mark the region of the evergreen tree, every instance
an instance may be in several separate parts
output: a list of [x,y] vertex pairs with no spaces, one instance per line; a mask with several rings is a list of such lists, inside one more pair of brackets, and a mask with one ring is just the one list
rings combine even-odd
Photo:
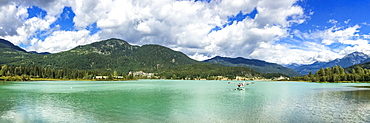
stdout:
[[339,70],[339,73],[341,76],[345,75],[345,71],[339,64],[338,66]]
[[356,73],[361,75],[365,73],[363,68],[359,66],[356,66]]
[[311,71],[308,75],[301,77],[295,77],[290,79],[293,80],[300,80],[316,82],[339,82],[343,81],[362,82],[369,82],[370,80],[370,72],[368,69],[357,66],[354,68],[352,68],[350,72],[346,72],[341,66],[338,65],[331,68],[321,68],[321,69],[317,71],[315,75],[314,74],[313,76]]
[[316,73],[316,75],[321,76],[325,76],[325,70],[323,68],[319,69]]
[[310,77],[312,77],[313,73],[312,75],[312,71],[310,71],[308,75]]

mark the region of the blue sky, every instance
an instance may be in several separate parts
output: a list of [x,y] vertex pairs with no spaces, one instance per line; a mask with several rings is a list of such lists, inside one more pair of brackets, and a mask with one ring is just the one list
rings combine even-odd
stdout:
[[[314,12],[314,14],[310,15],[310,19],[308,19],[306,23],[293,27],[300,30],[308,31],[306,30],[323,29],[324,29],[333,25],[327,22],[332,19],[338,21],[340,26],[352,26],[357,24],[364,23],[368,22],[370,18],[366,13],[369,9],[370,1],[362,0],[323,0],[325,1],[319,0],[309,0],[307,1],[298,2],[298,6],[299,5],[305,8],[306,12]],[[346,24],[343,22],[350,20],[348,24]],[[369,33],[369,31],[365,31],[367,32],[362,32],[365,33]],[[320,26],[320,28],[314,27],[316,26]]]
[[125,40],[134,45],[157,44],[169,47],[182,52],[197,60],[202,60],[217,56],[254,58],[281,64],[289,64],[293,63],[308,64],[317,61],[327,61],[342,57],[355,51],[363,52],[370,55],[370,46],[369,42],[370,36],[370,18],[367,14],[370,9],[370,1],[358,0],[283,0],[279,1],[267,0],[248,1],[244,0],[203,0],[187,1],[167,0],[149,1],[113,0],[69,1],[24,1],[20,0],[16,1],[6,0],[0,2],[0,15],[5,18],[0,19],[0,37],[10,41],[29,51],[48,52],[55,53],[68,50],[77,46],[111,38],[117,38]]

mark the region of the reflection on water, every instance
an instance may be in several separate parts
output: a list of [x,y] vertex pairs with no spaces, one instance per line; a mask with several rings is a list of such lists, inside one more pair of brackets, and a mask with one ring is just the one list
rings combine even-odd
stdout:
[[[354,84],[329,84],[307,83],[285,82],[257,82],[253,85],[247,86],[245,91],[231,91],[236,85],[230,85],[223,81],[174,81],[152,80],[139,80],[141,81],[115,82],[19,82],[0,85],[0,122],[370,122],[370,90],[365,88],[355,88]],[[367,83],[355,86],[368,86]]]
[[304,109],[309,109],[308,111],[312,117],[318,117],[321,119],[320,122],[355,122],[353,121],[360,122],[358,121],[365,122],[369,122],[370,120],[369,113],[370,115],[370,102],[369,98],[364,98],[364,94],[370,94],[370,90],[362,90],[340,91],[335,91],[329,90],[331,91],[323,91],[312,96],[308,101],[311,103],[306,103],[307,107],[311,107]]

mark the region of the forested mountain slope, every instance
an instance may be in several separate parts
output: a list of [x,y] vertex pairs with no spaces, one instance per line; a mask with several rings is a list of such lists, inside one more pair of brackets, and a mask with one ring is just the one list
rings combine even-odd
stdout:
[[299,76],[300,74],[293,70],[282,66],[275,63],[271,63],[259,60],[253,59],[247,59],[239,57],[237,58],[231,58],[216,56],[216,57],[203,61],[209,63],[221,64],[227,66],[241,67],[245,67],[250,68],[256,71],[263,73],[281,73],[285,74],[289,76]]
[[136,70],[155,71],[159,69],[167,69],[174,66],[178,65],[187,64],[192,64],[197,62],[184,54],[159,45],[153,45],[135,46],[131,45],[124,40],[116,39],[110,39],[82,46],[79,46],[68,51],[53,54],[45,55],[39,55],[35,58],[19,61],[10,64],[16,65],[41,66],[47,68],[61,69],[66,68],[72,69],[91,70],[101,70],[126,72]]

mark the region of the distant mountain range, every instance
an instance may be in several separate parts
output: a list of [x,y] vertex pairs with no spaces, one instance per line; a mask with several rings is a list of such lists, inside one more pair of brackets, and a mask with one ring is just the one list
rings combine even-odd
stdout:
[[[205,62],[196,61],[190,58],[182,52],[175,51],[169,48],[158,45],[153,45],[133,46],[123,40],[117,39],[109,39],[107,40],[101,41],[86,45],[76,47],[68,51],[53,54],[47,53],[28,52],[20,48],[5,40],[0,40],[0,59],[1,57],[0,65],[3,64],[21,66],[40,66],[45,68],[62,69],[96,70],[99,71],[116,71],[121,72],[136,71],[140,70],[148,72],[169,71],[176,69],[177,71],[190,70],[197,70],[190,67],[205,67],[209,70],[198,70],[204,74],[208,71],[221,72],[220,69],[231,71],[221,66],[236,67],[242,67],[246,69],[232,68],[233,69],[238,69],[238,71],[247,71],[251,75],[258,75],[258,72],[254,72],[254,70],[263,73],[282,73],[291,76],[295,76],[299,75],[297,72],[279,65],[258,60],[250,60],[242,58],[230,59],[220,57],[216,57]],[[222,65],[214,65],[215,61],[220,61],[224,61]]]
[[152,45],[134,46],[123,40],[113,38],[111,39],[101,41],[86,45],[76,47],[70,50],[63,52],[51,54],[47,53],[28,52],[20,48],[5,40],[1,40],[0,45],[0,59],[1,57],[0,65],[25,66],[39,66],[43,68],[62,69],[87,70],[98,72],[106,75],[115,71],[118,73],[126,73],[130,71],[141,71],[158,73],[161,77],[182,79],[187,78],[205,78],[218,76],[233,77],[237,76],[254,77],[269,77],[280,76],[283,74],[263,74],[246,67],[235,67],[218,65],[197,61],[190,58],[185,54],[160,45]]
[[[0,65],[31,66],[38,66],[46,68],[61,69],[74,69],[85,70],[108,71],[116,71],[121,72],[136,71],[140,70],[148,72],[168,71],[176,69],[178,71],[189,70],[193,67],[204,67],[216,71],[224,68],[216,66],[242,67],[246,69],[234,68],[243,71],[247,71],[255,76],[259,73],[280,73],[291,76],[296,76],[308,74],[309,71],[314,72],[323,67],[331,67],[336,65],[340,65],[344,68],[356,64],[364,63],[370,61],[370,57],[363,53],[357,52],[348,55],[341,59],[337,59],[329,62],[316,62],[310,65],[301,65],[293,64],[288,66],[288,68],[274,63],[269,63],[261,60],[240,58],[242,57],[235,58],[217,57],[201,62],[191,59],[185,54],[160,45],[152,45],[134,46],[123,40],[113,38],[86,45],[76,47],[68,51],[53,54],[47,53],[38,53],[34,51],[28,52],[6,40],[0,38]],[[207,70],[197,70],[206,74]]]
[[260,60],[252,59],[248,59],[240,57],[236,58],[231,58],[216,56],[216,57],[203,61],[209,63],[221,64],[226,66],[230,66],[245,67],[250,68],[256,71],[263,73],[282,73],[289,76],[299,76],[302,75],[292,69],[287,68],[282,66],[275,63],[271,63]]
[[293,64],[286,66],[287,67],[292,69],[298,72],[303,75],[307,75],[311,70],[314,73],[321,68],[333,67],[334,66],[339,65],[344,68],[349,67],[353,65],[369,62],[370,61],[370,57],[367,55],[361,52],[354,52],[350,54],[349,54],[344,57],[340,59],[336,59],[332,61],[326,62],[316,62],[312,64],[307,65],[303,65]]
[[[183,53],[175,51],[165,47],[156,45],[133,46],[125,41],[118,39],[110,39],[82,46],[79,46],[68,51],[52,54],[47,53],[27,52],[16,46],[10,43],[6,42],[1,44],[7,47],[12,47],[5,49],[2,46],[0,49],[5,52],[14,52],[12,57],[9,55],[3,59],[11,59],[11,60],[2,64],[18,65],[35,66],[35,65],[44,67],[49,68],[62,69],[67,68],[71,69],[92,70],[107,71],[118,70],[122,72],[125,72],[133,70],[140,70],[153,71],[158,69],[162,69],[172,67],[178,65],[198,63],[198,61],[191,59]],[[18,56],[22,53],[22,57]],[[28,58],[24,58],[25,55]]]

